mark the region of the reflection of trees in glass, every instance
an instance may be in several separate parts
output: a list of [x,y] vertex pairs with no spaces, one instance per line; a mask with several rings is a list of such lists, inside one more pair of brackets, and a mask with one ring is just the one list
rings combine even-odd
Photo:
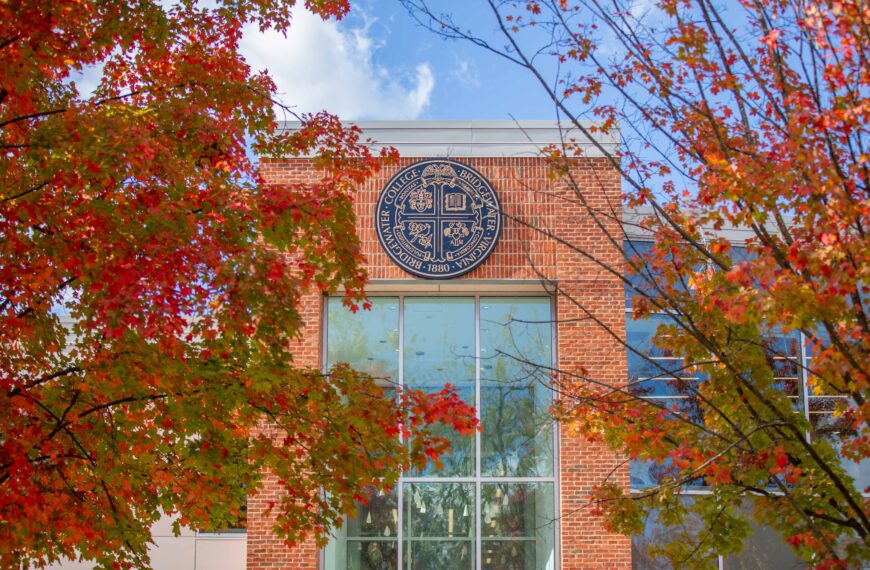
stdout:
[[843,445],[853,441],[858,435],[853,416],[841,413],[847,403],[843,397],[814,397],[809,399],[809,417],[814,438],[827,441],[837,453],[840,458],[841,466],[845,469],[846,473],[856,481],[857,487],[862,489],[870,485],[870,460],[864,459],[858,462],[843,456]]
[[474,365],[475,343],[474,298],[406,298],[404,304],[404,384],[416,388],[432,387],[440,389],[446,382],[455,385],[474,385],[475,377]]
[[[680,415],[692,422],[703,423],[703,412],[699,400],[696,396],[700,379],[696,371],[686,367],[684,360],[668,348],[656,345],[654,339],[660,326],[673,324],[667,315],[651,315],[648,319],[634,320],[628,314],[626,324],[627,343],[631,348],[628,352],[628,389],[631,395],[650,399],[656,405]],[[670,459],[663,462],[635,460],[631,462],[631,485],[633,489],[641,489],[660,485],[680,473]],[[694,484],[703,484],[703,480],[696,480]]]
[[[432,392],[440,391],[447,382],[457,387],[463,400],[474,405],[475,371],[474,365],[475,341],[474,298],[405,298],[404,305],[403,381],[406,386]],[[449,456],[443,457],[443,469],[438,470],[430,463],[422,473],[443,476],[472,475],[474,468],[474,436],[459,436],[447,426],[438,426],[432,431],[439,436],[445,437],[453,444]]]
[[[738,555],[726,557],[723,564],[724,570],[749,570],[764,569],[789,570],[802,570],[810,567],[806,563],[798,558],[791,547],[783,540],[781,535],[768,526],[764,526],[753,522],[750,535],[744,543],[742,551]],[[748,499],[736,507],[739,512],[748,516],[751,512],[751,503]]]
[[484,475],[499,476],[538,476],[551,474],[553,461],[552,422],[549,412],[552,396],[545,371],[552,365],[551,338],[551,319],[548,299],[503,299],[481,298],[481,370],[482,470]]
[[471,570],[474,566],[474,542],[470,540],[461,542],[432,542],[414,541],[406,544],[405,566],[406,570]]
[[[643,320],[635,320],[628,315],[626,325],[627,344],[632,348],[628,352],[628,389],[631,395],[650,399],[656,405],[699,425],[703,424],[703,412],[700,401],[696,395],[701,380],[696,371],[686,367],[684,360],[670,349],[656,345],[653,339],[662,325],[668,326],[673,322],[665,315],[653,315]],[[679,471],[670,459],[662,462],[636,460],[631,462],[631,485],[633,489],[642,489],[660,485],[678,475]],[[703,479],[686,482],[687,485],[703,485]]]
[[369,489],[366,504],[359,503],[356,515],[348,517],[342,528],[337,530],[335,536],[323,553],[325,568],[332,570],[398,570],[398,525],[399,513],[396,489],[388,493],[373,489]]
[[[632,570],[667,570],[681,568],[671,564],[663,557],[657,556],[666,545],[670,550],[676,544],[682,558],[688,556],[699,541],[708,540],[707,532],[714,524],[729,525],[736,524],[733,515],[746,516],[751,510],[751,502],[747,500],[733,504],[729,501],[727,506],[734,511],[712,520],[703,518],[695,511],[697,496],[682,496],[681,501],[686,508],[686,514],[678,524],[673,521],[673,515],[651,510],[644,521],[643,533],[632,536]],[[766,526],[739,522],[733,528],[733,533],[748,534],[740,554],[721,559],[721,568],[727,570],[794,570],[807,568],[806,564],[799,559],[778,533]],[[717,564],[715,556],[712,564]]]
[[835,413],[840,404],[841,398],[812,398],[810,402],[810,418],[814,435],[827,440],[838,446],[842,440],[850,440],[858,433],[849,417],[844,415],[836,415]]
[[849,446],[853,445],[860,434],[856,426],[854,411],[857,407],[854,401],[827,384],[824,379],[817,376],[818,362],[814,361],[831,343],[830,337],[824,329],[819,328],[813,332],[806,346],[806,362],[808,413],[814,440],[824,440],[831,445],[839,458],[840,464],[855,481],[857,489],[863,490],[870,487],[870,459],[865,458],[855,461],[854,453],[851,458],[844,455],[844,445]]
[[394,383],[398,381],[399,319],[399,299],[392,297],[375,297],[371,299],[371,310],[360,310],[354,313],[342,305],[341,298],[330,298],[328,302],[327,341],[327,366],[330,367],[338,363],[346,363],[359,372],[364,372],[381,381],[389,381]]
[[534,529],[536,525],[534,519],[534,490],[525,485],[518,485],[507,483],[485,485],[482,490],[482,532],[483,536],[502,537],[527,537],[534,536]]
[[[626,334],[628,348],[628,389],[632,396],[644,398],[654,405],[675,414],[697,426],[704,426],[706,411],[699,396],[706,376],[693,367],[687,366],[684,359],[670,347],[659,345],[678,334],[672,317],[664,314],[654,314],[644,319],[636,320],[627,313]],[[770,330],[759,342],[733,336],[732,344],[754,350],[760,348],[774,389],[790,398],[794,409],[800,410],[800,334],[783,335],[779,330]],[[631,484],[634,489],[651,488],[684,476],[669,458],[662,462],[634,460],[631,466]],[[706,481],[702,477],[683,481],[686,486],[704,486]]]
[[483,570],[537,570],[536,561],[535,543],[531,541],[501,541],[485,540],[482,545],[482,552],[483,556],[482,565]]
[[405,488],[405,499],[406,511],[405,531],[408,538],[430,537],[447,538],[470,538],[474,536],[474,485],[465,483],[406,483]]
[[[685,537],[686,544],[692,544],[698,540],[698,535],[705,529],[705,523],[700,517],[690,512],[677,524],[667,525],[660,523],[658,511],[652,510],[644,521],[643,533],[632,536],[632,570],[669,570],[674,567],[665,559],[655,556],[655,548],[676,540],[680,537]],[[684,502],[691,505],[692,497],[685,497]]]
[[[327,368],[339,363],[347,363],[355,370],[369,374],[381,384],[391,388],[398,383],[399,339],[399,299],[395,297],[373,297],[371,310],[360,310],[354,313],[342,305],[341,298],[329,298],[327,308]],[[384,494],[372,491],[367,505],[360,505],[356,516],[349,519],[340,533],[341,540],[334,541],[325,554],[329,567],[338,570],[392,570],[398,569],[398,509],[396,493]]]
[[[654,487],[662,484],[669,479],[672,479],[678,475],[680,471],[670,460],[666,460],[660,463],[655,461],[645,461],[633,460],[630,465],[631,489],[642,489],[650,487]],[[699,481],[698,484],[703,484],[703,481]]]
[[[663,314],[654,314],[645,319],[635,320],[628,313],[626,337],[629,348],[628,357],[629,391],[634,395],[644,397],[694,397],[704,376],[693,367],[687,367],[683,358],[668,347],[657,345],[653,339],[657,337],[660,341],[670,338],[669,327],[674,327],[672,318]],[[799,396],[800,371],[800,334],[783,335],[776,331],[771,331],[760,343],[768,367],[772,375],[774,388],[794,399]],[[759,343],[735,338],[734,344],[745,344],[747,349]]]
[[798,559],[791,547],[783,541],[781,536],[770,527],[762,526],[753,526],[753,532],[744,544],[740,554],[725,559],[723,565],[724,570],[754,570],[765,569],[788,570],[804,570],[810,567],[806,563]]

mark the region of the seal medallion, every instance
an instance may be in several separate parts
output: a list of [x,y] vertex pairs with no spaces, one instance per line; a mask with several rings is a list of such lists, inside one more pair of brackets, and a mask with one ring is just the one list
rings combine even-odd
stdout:
[[375,225],[379,243],[387,255],[404,270],[419,277],[441,279],[456,277],[470,271],[485,261],[497,244],[502,224],[501,209],[497,194],[487,179],[473,168],[454,160],[430,159],[411,164],[392,177],[380,194],[375,210]]

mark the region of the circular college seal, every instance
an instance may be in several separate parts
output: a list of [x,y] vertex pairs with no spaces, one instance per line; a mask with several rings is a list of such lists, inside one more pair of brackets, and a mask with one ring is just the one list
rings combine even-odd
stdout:
[[382,248],[393,261],[406,271],[420,277],[441,279],[455,277],[470,271],[482,263],[494,249],[499,238],[502,222],[498,197],[489,182],[479,172],[464,164],[449,160],[433,159],[420,161],[405,168],[392,177],[379,196],[375,211],[375,223],[377,235]]

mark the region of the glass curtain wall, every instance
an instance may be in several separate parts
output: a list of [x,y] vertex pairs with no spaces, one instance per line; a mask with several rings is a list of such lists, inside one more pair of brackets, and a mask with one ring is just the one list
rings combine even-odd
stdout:
[[440,470],[431,465],[422,471],[406,473],[392,493],[374,494],[335,535],[321,557],[324,570],[485,570],[555,570],[556,505],[553,422],[548,412],[552,397],[547,375],[553,361],[551,299],[536,297],[430,297],[396,296],[373,298],[372,310],[352,313],[341,305],[341,299],[330,298],[327,305],[326,366],[344,362],[377,378],[387,390],[400,385],[431,392],[440,391],[446,382],[456,386],[463,399],[476,407],[484,431],[471,436],[458,436],[446,427],[442,434],[450,438],[453,449]]
[[[632,289],[641,290],[646,286],[637,277],[626,288],[626,336],[628,348],[628,388],[636,395],[661,402],[668,408],[676,407],[689,417],[699,420],[702,413],[697,401],[692,395],[693,388],[704,379],[698,374],[686,372],[682,359],[654,345],[652,340],[660,326],[673,322],[668,314],[653,314],[648,319],[636,320],[632,318]],[[765,340],[765,348],[776,386],[791,399],[795,413],[806,413],[814,429],[810,437],[828,438],[836,448],[839,444],[839,434],[849,426],[841,426],[833,414],[838,398],[814,393],[807,386],[807,370],[811,368],[811,353],[806,349],[807,339],[800,331],[787,334],[773,329]],[[728,558],[720,558],[719,567],[727,569],[772,567],[785,569],[807,567],[771,528],[758,526],[749,538],[741,555]],[[646,552],[647,545],[669,535],[669,530],[650,519],[643,534],[633,538],[633,569],[670,568],[663,560],[650,560]],[[669,473],[669,465],[650,462],[634,461],[630,465],[632,490],[639,492],[659,484]],[[842,463],[861,489],[870,485],[870,460],[857,464],[845,459]],[[650,246],[649,242],[625,242],[626,256],[648,253]],[[706,494],[704,480],[698,479],[687,485],[687,501],[691,501],[691,494]],[[732,246],[732,254],[735,261],[746,259],[748,255],[744,247]]]

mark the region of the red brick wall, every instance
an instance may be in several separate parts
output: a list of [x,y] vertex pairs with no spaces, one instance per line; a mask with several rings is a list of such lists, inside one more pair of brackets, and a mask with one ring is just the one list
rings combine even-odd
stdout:
[[[312,540],[290,549],[270,531],[275,524],[274,513],[270,516],[265,515],[271,504],[279,504],[280,492],[277,477],[266,475],[261,492],[248,498],[247,553],[247,570],[317,570],[318,549]],[[296,364],[301,367],[321,368],[322,322],[322,307],[323,297],[316,293],[305,295],[299,312],[305,324],[303,337],[293,343],[292,352]],[[276,440],[280,441],[284,438],[276,430],[272,432]],[[263,429],[268,432],[269,427]]]
[[[626,381],[626,351],[576,305],[586,308],[618,334],[624,335],[624,304],[622,283],[577,250],[558,242],[562,239],[614,267],[621,267],[621,257],[593,223],[587,208],[603,213],[613,234],[619,235],[620,201],[619,175],[602,159],[578,159],[573,175],[580,197],[566,183],[552,180],[543,161],[536,158],[456,158],[480,171],[492,184],[500,198],[506,217],[498,247],[483,265],[457,279],[526,280],[542,276],[556,281],[567,296],[560,295],[556,300],[559,369],[577,373],[583,366],[589,376],[615,385]],[[560,440],[561,546],[561,569],[630,568],[630,539],[606,532],[599,519],[590,515],[587,500],[591,488],[607,477],[627,487],[629,482],[628,465],[617,468],[621,459],[598,445],[591,444],[562,427]],[[273,569],[317,569],[317,551],[312,541],[290,550],[268,531],[272,524],[263,514],[273,492],[267,482],[264,492],[249,500],[248,547],[248,570]],[[406,158],[388,168],[360,188],[356,196],[357,226],[371,279],[413,279],[390,261],[379,247],[373,223],[373,211],[379,192],[394,173],[418,159]],[[296,354],[299,365],[320,366],[322,299],[313,296],[305,305],[305,337]],[[261,172],[268,181],[297,182],[311,173],[310,160],[274,160],[261,163]],[[545,229],[559,239],[553,239],[528,226]]]

